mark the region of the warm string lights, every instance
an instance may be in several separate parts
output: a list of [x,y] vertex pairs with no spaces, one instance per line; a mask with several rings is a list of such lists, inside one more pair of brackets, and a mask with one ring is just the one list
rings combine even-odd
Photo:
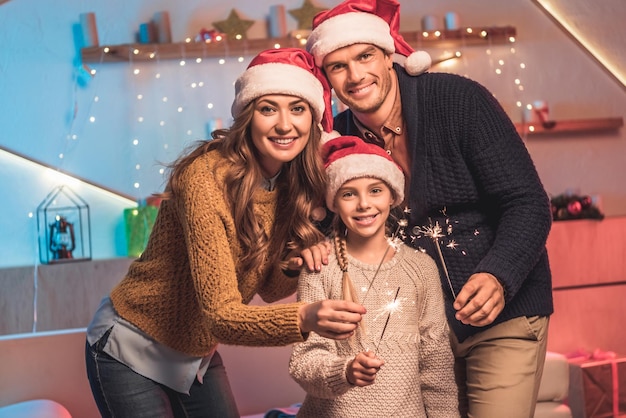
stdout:
[[104,58],[105,62],[117,62],[124,61],[129,53],[134,54],[134,61],[152,61],[158,57],[162,60],[178,59],[182,56],[192,57],[192,59],[201,60],[205,58],[217,58],[221,63],[225,63],[227,59],[235,59],[240,62],[246,57],[255,55],[259,51],[269,48],[294,47],[304,47],[310,31],[296,30],[288,37],[275,39],[275,43],[268,43],[268,39],[250,39],[239,37],[229,39],[220,35],[203,40],[193,39],[189,37],[180,43],[154,44],[134,44],[89,48],[85,48],[82,53],[84,61],[89,62],[94,61],[96,51],[101,51],[105,54]]
[[[150,60],[150,54],[158,53],[161,59],[172,59],[180,56],[176,46],[183,44],[189,56],[200,56],[204,53],[205,57],[235,57],[241,55],[253,55],[257,52],[267,48],[294,47],[304,47],[311,30],[299,29],[290,32],[288,36],[265,39],[250,39],[240,34],[227,36],[216,32],[203,30],[193,39],[189,37],[181,43],[122,45],[105,47],[85,48],[82,52],[83,60],[89,62],[95,59],[98,51],[106,48],[106,61],[113,62],[123,60],[125,55],[125,48],[139,48],[138,59]],[[413,31],[400,32],[408,43],[420,49],[427,49],[445,47],[452,45],[474,46],[483,45],[487,42],[494,43],[501,43],[510,42],[515,36],[515,29],[511,27],[500,27],[478,28],[467,27],[453,30]]]
[[[64,168],[66,158],[70,152],[77,144],[79,137],[78,132],[82,131],[85,119],[81,118],[79,103],[79,88],[88,86],[96,74],[96,70],[85,63],[79,63],[74,67],[73,81],[71,114],[63,148],[57,155],[58,161],[57,167],[61,170]],[[93,123],[94,117],[90,115],[92,105],[98,101],[98,97],[96,93],[93,100],[89,101],[85,112],[90,116],[86,119]]]
[[[519,57],[516,41],[515,37],[510,37],[509,41],[510,45],[497,49],[491,46],[485,50],[487,56],[491,74],[495,75],[495,80],[502,80],[497,83],[502,86],[510,83],[511,87],[509,91],[513,95],[509,98],[503,97],[499,97],[503,105],[508,98],[514,105],[515,113],[523,118],[523,115],[532,109],[532,103],[526,97],[526,87],[523,80],[527,66]],[[508,113],[512,113],[511,108]],[[509,115],[514,119],[514,115]]]
[[[491,90],[499,90],[498,99],[513,119],[518,115],[522,116],[532,108],[532,101],[525,99],[526,87],[523,80],[527,66],[519,55],[515,31],[500,31],[496,37],[486,29],[476,29],[470,27],[460,29],[459,32],[468,35],[459,37],[459,49],[456,53],[463,63],[463,70],[456,67],[455,53],[448,51],[444,51],[440,58],[432,60],[436,71],[446,71],[460,74],[478,81]],[[476,36],[483,39],[485,60],[480,57],[475,48],[467,49],[468,46],[476,46]],[[434,38],[441,36],[441,31],[423,32],[423,36]],[[486,62],[488,66],[486,70],[481,66],[481,62]],[[509,84],[511,88],[501,89]]]
[[[131,82],[132,92],[137,101],[135,105],[130,108],[134,111],[129,120],[136,122],[130,125],[134,128],[131,132],[130,143],[130,147],[132,157],[135,162],[133,174],[129,177],[135,193],[133,193],[139,200],[141,189],[141,172],[143,169],[143,164],[140,162],[139,157],[144,146],[140,128],[145,121],[143,101],[144,99],[144,92],[139,82]],[[134,57],[140,53],[138,49],[129,50],[129,55],[128,59],[131,72],[131,79],[135,79],[142,76],[142,69],[134,65]],[[158,62],[157,55],[151,52],[148,56]],[[160,78],[160,74],[158,71],[155,78]]]
[[[232,94],[232,85],[237,75],[244,70],[248,60],[256,51],[270,47],[304,47],[310,30],[294,30],[287,37],[268,39],[248,39],[244,37],[227,37],[215,32],[202,34],[194,38],[190,37],[179,43],[155,44],[133,44],[83,49],[83,59],[87,62],[128,62],[130,71],[129,86],[134,103],[130,105],[128,136],[130,144],[133,171],[129,188],[139,197],[144,197],[163,188],[163,166],[155,162],[171,162],[189,140],[208,138],[212,130],[223,125],[230,117],[228,110]],[[497,44],[514,44],[514,28],[469,28],[454,30],[402,32],[410,44],[429,51],[433,57],[433,71],[456,72],[457,63],[471,61],[471,66],[478,65],[472,57],[478,50],[466,48],[487,44],[488,55]],[[94,97],[94,101],[118,102],[120,97]],[[444,49],[438,58],[431,50],[435,48],[447,48],[451,46],[456,49]],[[518,76],[517,87],[523,90],[523,86]],[[94,112],[89,118],[92,123],[97,116]],[[498,66],[497,61],[490,60],[490,66]],[[100,55],[96,58],[94,51],[99,51]],[[510,47],[511,55],[516,49]]]
[[[131,161],[118,161],[119,168],[128,170],[129,183],[125,190],[131,190],[130,194],[136,195],[138,201],[153,193],[161,190],[164,185],[165,164],[172,162],[189,142],[209,138],[212,130],[222,127],[222,122],[229,114],[220,113],[220,102],[230,102],[232,95],[232,84],[236,76],[246,67],[244,55],[207,58],[201,49],[197,55],[190,55],[184,45],[172,44],[177,46],[178,60],[162,59],[158,45],[137,45],[127,49],[127,77],[129,105],[127,114],[118,115],[125,130],[130,152],[124,154]],[[95,99],[111,104],[120,102],[120,98],[104,95]],[[111,53],[112,48],[104,47],[101,54]],[[96,115],[92,114],[89,118],[95,122]]]
[[[433,49],[429,50],[433,59],[432,71],[456,73],[475,80],[486,86],[489,90],[499,92],[496,96],[513,121],[519,117],[523,120],[533,110],[533,101],[526,98],[527,93],[526,86],[524,82],[527,66],[519,54],[515,30],[499,30],[494,32],[487,29],[467,27],[452,31],[435,30],[422,32],[422,39],[417,46],[426,49],[430,46],[442,45],[439,56]],[[456,37],[456,50],[444,49],[450,37]],[[528,132],[533,132],[533,125],[528,125]],[[475,47],[479,45],[484,45],[484,49]]]
[[452,40],[478,40],[480,41],[488,39],[494,36],[498,37],[502,36],[506,36],[510,29],[504,28],[491,31],[487,29],[477,29],[470,27],[451,30],[443,30],[421,31],[421,40],[425,42],[428,41],[435,42],[433,41]]
[[[466,54],[468,47],[474,47],[480,45],[486,45],[486,52],[488,56],[489,65],[493,68],[493,64],[491,56],[492,50],[496,45],[503,45],[508,46],[515,43],[515,30],[509,27],[499,28],[481,28],[466,27],[454,30],[440,30],[422,31],[418,37],[411,40],[420,48],[428,49],[433,57],[432,71],[443,71],[461,74],[465,76],[470,77],[467,73],[468,68],[477,66],[476,60],[471,59],[471,66],[468,57],[473,57],[473,54]],[[465,69],[465,74],[458,66],[459,58],[463,58],[463,66]],[[442,51],[438,56],[434,51],[434,47]],[[458,49],[450,50],[448,45],[454,45]],[[501,72],[501,70],[496,70],[496,74]]]

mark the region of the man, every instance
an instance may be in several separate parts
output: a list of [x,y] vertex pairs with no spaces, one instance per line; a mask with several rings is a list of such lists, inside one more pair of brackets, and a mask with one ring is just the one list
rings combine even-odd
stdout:
[[399,4],[394,0],[347,0],[315,17],[307,47],[325,73],[337,96],[349,109],[335,117],[334,129],[345,135],[355,135],[382,146],[404,170],[407,179],[406,204],[411,210],[407,239],[417,248],[424,249],[439,262],[446,299],[446,309],[457,366],[463,414],[476,418],[533,417],[545,357],[549,317],[553,311],[551,277],[545,244],[552,220],[548,198],[531,159],[513,124],[494,97],[482,85],[457,75],[425,72],[431,61],[423,52],[414,52],[399,34]]

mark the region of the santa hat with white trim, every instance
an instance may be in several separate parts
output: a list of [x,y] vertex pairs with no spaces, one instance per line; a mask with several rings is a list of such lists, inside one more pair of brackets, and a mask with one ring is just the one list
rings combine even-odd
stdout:
[[328,185],[326,199],[326,204],[328,209],[335,212],[335,199],[337,191],[347,182],[354,179],[366,177],[377,178],[384,181],[393,191],[395,196],[393,207],[400,205],[404,199],[404,192],[405,178],[402,170],[398,164],[379,146],[365,142],[360,138],[352,136],[338,136],[324,143],[322,147],[322,156],[328,178]]
[[312,55],[300,48],[281,48],[264,50],[252,59],[246,70],[235,82],[235,98],[231,107],[231,115],[236,118],[248,104],[259,97],[270,94],[284,94],[299,97],[307,101],[312,108],[315,121],[320,124],[327,137],[328,133],[335,134],[332,130],[333,118],[331,104],[331,88],[323,72],[315,64]]
[[429,54],[424,51],[416,51],[404,40],[399,31],[399,18],[400,4],[395,0],[345,0],[334,8],[318,13],[313,20],[313,29],[307,40],[306,48],[315,58],[315,64],[321,67],[326,55],[340,48],[355,44],[364,43],[376,45],[385,51],[394,54],[394,61],[404,66],[409,75],[418,75],[428,70],[432,62]]

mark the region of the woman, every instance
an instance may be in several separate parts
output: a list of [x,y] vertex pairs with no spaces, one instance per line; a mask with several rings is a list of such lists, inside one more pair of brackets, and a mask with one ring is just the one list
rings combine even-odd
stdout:
[[231,129],[213,132],[214,141],[202,143],[174,163],[156,222],[144,253],[130,267],[126,276],[103,301],[88,329],[86,353],[87,370],[93,394],[101,414],[105,417],[240,417],[217,348],[218,343],[255,346],[287,345],[305,340],[311,330],[327,338],[346,339],[353,333],[366,309],[356,303],[331,301],[254,306],[247,306],[257,292],[266,302],[276,301],[294,293],[298,280],[284,261],[323,239],[310,219],[313,207],[324,198],[325,178],[319,155],[320,125],[328,132],[332,117],[328,84],[308,53],[298,49],[283,49],[260,52],[236,82],[236,94],[232,109],[234,120]]

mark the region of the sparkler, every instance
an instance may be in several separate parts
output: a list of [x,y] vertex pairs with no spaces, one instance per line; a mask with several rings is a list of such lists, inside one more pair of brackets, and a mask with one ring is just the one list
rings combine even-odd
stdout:
[[386,320],[382,331],[378,342],[376,345],[374,353],[376,355],[378,351],[378,348],[382,340],[384,335],[392,313],[398,308],[397,298],[400,290],[400,287],[398,287],[395,296],[393,300],[390,304],[388,304],[386,308],[388,311],[388,315]]
[[[434,243],[443,269],[450,289],[452,293],[454,299],[456,299],[456,294],[453,288],[448,272],[447,268],[440,246],[439,239],[445,237],[442,228],[437,221],[435,225],[431,225],[427,227],[419,227],[417,226],[413,228],[413,232],[417,235],[420,233],[432,239]],[[456,248],[456,242],[452,241],[448,246],[450,248]]]
[[[405,219],[401,219],[398,221],[398,225],[395,231],[388,240],[388,245],[381,259],[373,276],[369,282],[368,287],[362,300],[365,301],[368,294],[374,282],[374,280],[377,276],[381,267],[385,260],[390,248],[397,249],[401,240],[398,236],[404,234],[404,228],[408,225],[408,221]],[[405,208],[404,211],[406,213],[410,212],[410,208]]]

